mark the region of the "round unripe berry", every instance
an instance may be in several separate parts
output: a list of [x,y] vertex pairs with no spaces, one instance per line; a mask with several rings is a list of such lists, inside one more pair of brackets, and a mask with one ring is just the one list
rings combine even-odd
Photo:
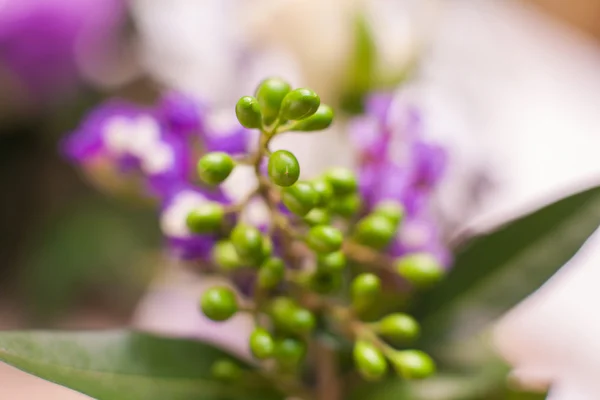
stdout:
[[409,315],[402,313],[394,313],[382,318],[376,325],[376,330],[378,334],[396,342],[406,343],[415,340],[419,335],[420,331],[420,327],[417,321]]
[[238,306],[236,297],[233,291],[226,287],[213,287],[204,292],[201,298],[201,308],[203,313],[210,319],[214,321],[224,321],[232,317],[238,310]]
[[318,269],[310,275],[309,283],[311,290],[321,294],[328,294],[338,290],[341,286],[342,282],[342,276],[339,272],[335,272],[327,271],[322,269]]
[[323,130],[329,127],[333,121],[334,115],[333,109],[329,106],[322,103],[314,114],[298,122],[292,126],[291,130],[296,131],[316,131]]
[[430,356],[423,352],[418,350],[404,350],[402,351],[398,351],[390,355],[389,359],[397,373],[405,379],[423,379],[432,375],[436,369],[435,363]]
[[362,340],[360,340],[355,343],[353,351],[353,357],[357,368],[359,372],[364,379],[371,381],[377,380],[383,377],[387,373],[388,367],[386,359],[380,350],[370,342]]
[[286,95],[281,104],[281,117],[287,120],[300,120],[311,116],[317,111],[320,105],[320,98],[314,91],[304,88],[300,88],[291,91]]
[[301,341],[297,339],[293,338],[285,338],[276,342],[275,351],[275,357],[278,362],[282,365],[288,367],[292,367],[296,366],[304,359],[306,352],[306,345]]
[[262,117],[259,103],[258,103],[257,99],[251,96],[244,96],[238,100],[235,108],[236,116],[241,125],[245,127],[250,129],[257,128],[261,127],[262,123]]
[[342,251],[338,251],[331,253],[317,256],[317,266],[321,271],[334,272],[340,272],[345,268],[346,264],[346,257]]
[[279,186],[287,187],[293,185],[298,180],[300,173],[300,166],[294,154],[286,150],[278,150],[271,154],[268,163],[268,173],[272,182]]
[[328,203],[328,208],[332,213],[345,218],[349,218],[353,216],[361,209],[362,205],[362,200],[360,196],[356,193],[352,193],[347,195],[335,197]]
[[299,307],[290,297],[277,297],[271,301],[269,309],[269,313],[273,319],[276,325],[280,327],[284,327],[289,326],[289,316]]
[[293,185],[282,190],[282,202],[291,212],[299,216],[304,216],[315,207],[319,196],[310,183],[299,181]]
[[213,152],[205,155],[198,161],[197,170],[199,176],[202,181],[210,185],[215,185],[224,181],[230,174],[235,166],[235,164],[231,156],[223,152]]
[[281,79],[277,78],[269,78],[261,82],[256,91],[255,95],[260,106],[265,124],[269,125],[276,119],[279,114],[282,102],[286,95],[290,92],[291,88],[289,84]]
[[197,207],[189,213],[186,219],[186,224],[190,231],[197,234],[204,234],[216,232],[221,227],[225,213],[223,206],[214,202],[207,202]]
[[260,267],[257,278],[257,282],[259,287],[265,289],[270,289],[275,287],[281,282],[284,277],[285,271],[285,266],[283,261],[279,258],[273,257],[264,262]]
[[331,226],[325,225],[320,225],[311,228],[307,234],[306,241],[309,247],[314,251],[318,253],[331,253],[340,250],[343,243],[343,235],[339,230]]
[[380,215],[385,217],[393,224],[397,227],[403,219],[405,212],[405,210],[401,203],[389,200],[386,200],[376,205],[373,214]]
[[395,267],[400,276],[418,287],[427,287],[438,282],[443,277],[444,271],[440,264],[433,255],[426,253],[417,253],[404,256],[396,260]]
[[375,214],[373,215],[368,215],[357,223],[354,234],[354,238],[357,242],[376,249],[383,249],[389,244],[396,234],[396,226],[387,218],[384,216]]
[[352,193],[356,191],[358,186],[357,180],[355,174],[350,170],[345,168],[339,167],[335,167],[326,172],[325,176],[326,180],[330,183],[336,196],[341,196],[346,195]]
[[247,262],[253,265],[259,264],[262,260],[264,253],[264,242],[263,237],[260,231],[254,227],[243,224],[238,224],[232,231],[230,239],[233,245],[242,262]]
[[270,333],[262,328],[256,328],[251,334],[249,339],[250,349],[252,353],[256,358],[261,360],[269,358],[273,356],[275,349],[275,343]]
[[213,262],[222,269],[226,271],[235,269],[240,268],[242,264],[236,251],[233,245],[229,240],[223,240],[216,243],[211,252]]
[[227,359],[220,359],[212,364],[211,369],[211,375],[216,379],[225,382],[234,382],[239,379],[242,373],[240,366],[231,360]]
[[351,285],[351,292],[353,300],[369,299],[381,292],[381,281],[379,277],[374,274],[370,273],[361,273],[354,278]]
[[316,322],[314,314],[310,311],[306,309],[298,307],[292,313],[289,317],[289,327],[291,331],[296,334],[306,334],[311,332],[315,328]]
[[320,207],[324,207],[328,205],[333,196],[333,189],[329,182],[324,179],[314,179],[311,183],[315,191],[318,195],[317,205],[316,206]]
[[303,220],[310,226],[325,225],[329,224],[331,221],[330,215],[326,210],[318,208],[314,208],[304,216]]

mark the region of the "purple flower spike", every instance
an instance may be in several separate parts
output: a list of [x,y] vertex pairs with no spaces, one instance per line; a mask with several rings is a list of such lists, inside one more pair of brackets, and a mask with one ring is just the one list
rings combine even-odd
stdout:
[[251,131],[241,126],[237,120],[233,111],[229,110],[216,113],[210,115],[205,126],[204,137],[203,137],[206,151],[220,151],[235,155],[236,154],[242,154],[247,152],[249,148],[250,136]]
[[207,115],[208,110],[207,106],[193,98],[178,92],[171,92],[164,95],[161,99],[158,112],[162,121],[172,133],[186,137],[195,132],[203,132],[203,122]]

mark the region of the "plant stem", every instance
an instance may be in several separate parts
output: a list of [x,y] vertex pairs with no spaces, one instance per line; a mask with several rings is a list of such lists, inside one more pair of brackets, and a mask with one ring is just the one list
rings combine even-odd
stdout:
[[317,398],[320,400],[338,400],[342,398],[342,390],[341,383],[339,378],[338,363],[335,350],[326,344],[319,340],[315,340],[315,352],[317,379]]

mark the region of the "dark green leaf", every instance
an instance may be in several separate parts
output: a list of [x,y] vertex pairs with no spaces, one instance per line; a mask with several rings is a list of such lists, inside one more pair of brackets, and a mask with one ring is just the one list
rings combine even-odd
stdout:
[[70,333],[34,331],[30,332],[0,332],[0,360],[39,377],[59,384],[101,400],[189,400],[282,399],[283,397],[271,390],[265,381],[256,376],[231,384],[224,384],[212,379],[209,372],[213,361],[223,357],[232,357],[215,348],[196,341],[162,338],[146,334],[123,331],[113,331],[81,333]]

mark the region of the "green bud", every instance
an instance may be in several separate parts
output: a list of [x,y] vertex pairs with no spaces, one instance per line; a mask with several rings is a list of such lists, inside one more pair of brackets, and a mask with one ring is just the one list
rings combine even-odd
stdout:
[[201,298],[201,308],[203,313],[210,319],[214,321],[224,321],[232,317],[238,310],[238,306],[236,297],[233,291],[226,287],[213,287],[204,292]]
[[306,345],[301,341],[297,339],[293,338],[285,338],[277,342],[275,348],[275,357],[278,362],[282,365],[288,367],[294,367],[298,365],[304,358],[306,353]]
[[258,128],[262,127],[262,117],[259,104],[256,98],[249,96],[244,96],[238,100],[235,109],[236,114],[237,118],[241,125],[249,129]]
[[393,201],[384,201],[376,205],[373,214],[381,215],[389,219],[392,224],[397,227],[403,219],[405,212],[404,208],[401,203]]
[[216,232],[221,227],[225,213],[223,206],[215,202],[208,202],[199,206],[188,214],[186,221],[187,226],[191,232],[198,234],[204,234]]
[[329,214],[326,210],[318,208],[313,208],[303,219],[309,226],[326,225],[330,223],[331,219]]
[[293,213],[299,216],[304,216],[315,207],[319,196],[310,183],[299,181],[293,185],[282,190],[282,201],[287,208]]
[[289,317],[289,327],[291,331],[296,334],[306,334],[311,332],[315,328],[316,322],[314,314],[310,311],[306,309],[298,307],[292,313]]
[[264,262],[261,266],[258,273],[257,280],[258,284],[260,288],[269,289],[276,287],[280,283],[284,277],[285,273],[285,266],[283,261],[279,258],[273,257]]
[[299,88],[288,93],[282,101],[280,116],[287,120],[300,120],[311,116],[317,111],[320,105],[320,98],[314,91],[304,88]]
[[306,241],[309,247],[314,251],[318,253],[331,253],[340,250],[343,243],[343,235],[339,230],[331,226],[325,225],[320,225],[311,228],[307,234]]
[[358,185],[356,177],[354,173],[350,170],[345,168],[339,167],[335,167],[326,172],[325,176],[326,180],[330,183],[336,196],[341,196],[353,193],[357,190]]
[[360,196],[356,193],[352,193],[347,195],[336,197],[331,200],[328,205],[328,209],[334,214],[345,218],[349,218],[353,216],[361,209],[362,205],[362,200]]
[[444,271],[442,267],[435,257],[427,253],[416,253],[407,255],[396,260],[395,267],[400,276],[418,287],[427,287],[438,282],[443,277]]
[[233,361],[228,359],[220,359],[212,364],[211,369],[211,375],[216,379],[225,382],[233,382],[237,381],[240,377],[242,373],[240,366]]
[[215,264],[225,271],[240,268],[242,264],[236,251],[233,245],[230,241],[226,240],[221,240],[215,244],[212,250],[212,259]]
[[396,234],[396,227],[389,219],[382,215],[373,214],[367,216],[359,221],[356,226],[354,234],[354,240],[357,242],[376,249],[380,250],[386,247],[392,240]]
[[296,131],[316,131],[323,130],[329,127],[333,120],[334,115],[333,110],[330,106],[323,104],[322,103],[314,114],[296,123],[292,126],[291,130]]
[[311,290],[321,294],[328,294],[338,290],[341,286],[342,282],[342,274],[338,272],[329,271],[322,269],[318,269],[311,274],[310,278],[309,283]]
[[417,321],[409,315],[402,313],[394,313],[383,318],[375,325],[377,333],[396,342],[406,343],[415,340],[419,335],[420,331],[420,327]]
[[263,360],[272,357],[275,351],[275,344],[273,339],[270,333],[266,330],[262,328],[256,328],[250,336],[249,342],[251,351],[255,358]]
[[263,80],[258,87],[255,94],[261,109],[265,124],[269,125],[274,122],[279,114],[282,102],[285,97],[291,90],[290,85],[286,82],[278,78],[268,78],[270,79]]
[[295,301],[288,297],[276,297],[276,298],[272,300],[269,306],[269,313],[273,319],[274,323],[279,327],[284,327],[289,326],[289,317],[298,307]]
[[346,257],[342,251],[338,251],[331,253],[317,256],[317,266],[320,270],[324,271],[333,272],[340,272],[345,268],[346,264]]
[[263,236],[259,230],[254,227],[243,224],[239,224],[232,230],[231,237],[231,241],[242,262],[257,265],[262,261],[264,253],[264,241]]
[[389,356],[390,361],[399,375],[406,379],[423,379],[432,375],[436,369],[435,363],[430,356],[423,352],[418,350],[404,350],[402,351],[398,351]]
[[268,165],[268,173],[272,182],[279,186],[287,187],[293,185],[298,180],[300,173],[300,166],[294,154],[285,150],[278,150],[270,155]]
[[311,183],[315,191],[317,192],[318,196],[317,207],[324,207],[328,205],[333,196],[333,189],[329,182],[324,179],[314,179]]
[[216,185],[224,181],[230,174],[235,166],[235,164],[231,156],[223,152],[213,152],[205,155],[198,161],[197,170],[198,174],[201,180],[206,183],[212,185]]
[[353,301],[362,301],[363,299],[367,299],[372,300],[374,296],[380,293],[381,289],[381,281],[379,277],[374,274],[370,273],[361,273],[353,279],[351,286],[351,292]]
[[353,353],[353,357],[357,368],[362,377],[367,380],[372,381],[380,379],[387,373],[388,367],[386,359],[380,350],[370,342],[362,340],[360,340],[355,343]]

